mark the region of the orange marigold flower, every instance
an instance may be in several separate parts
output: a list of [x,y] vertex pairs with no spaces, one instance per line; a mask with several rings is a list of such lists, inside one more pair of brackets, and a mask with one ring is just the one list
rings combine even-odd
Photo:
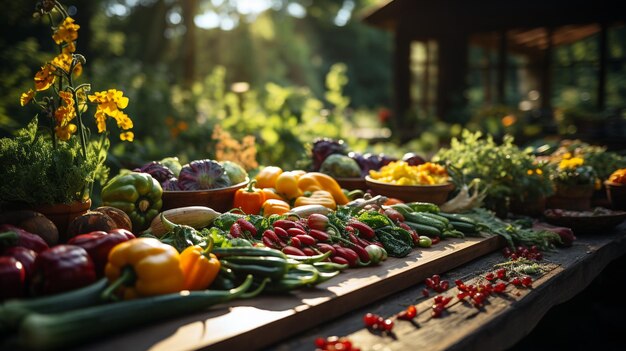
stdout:
[[63,42],[69,43],[75,41],[78,37],[78,29],[81,27],[73,22],[75,20],[70,17],[66,17],[64,21],[58,28],[55,32],[52,37],[56,44],[60,44]]
[[39,72],[37,72],[34,78],[35,85],[36,91],[42,91],[46,90],[55,82],[54,67],[49,64],[44,65]]
[[28,91],[21,94],[20,98],[20,102],[21,106],[24,106],[30,102],[33,98],[35,94],[35,92],[31,89],[28,90]]

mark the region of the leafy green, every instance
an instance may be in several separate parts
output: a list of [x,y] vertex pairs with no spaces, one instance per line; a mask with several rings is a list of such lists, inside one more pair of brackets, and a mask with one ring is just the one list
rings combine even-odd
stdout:
[[393,224],[389,218],[383,214],[373,210],[371,211],[365,211],[358,215],[358,220],[366,224],[375,230],[384,227],[388,226],[392,226]]
[[376,236],[383,245],[389,256],[396,257],[403,257],[409,254],[412,249],[412,240],[410,234],[405,230],[398,227],[387,226],[376,229]]
[[58,142],[55,148],[50,136],[37,133],[37,118],[35,117],[26,128],[19,130],[13,138],[0,138],[0,203],[17,202],[28,204],[39,204],[68,203],[82,198],[96,178],[106,179],[107,173],[107,168],[99,168],[95,147],[89,147],[87,160],[81,155],[79,142],[73,137],[67,142]]
[[514,145],[514,138],[507,134],[503,139],[502,144],[498,145],[490,134],[484,138],[481,132],[472,133],[468,130],[464,130],[460,139],[452,138],[450,148],[441,148],[433,158],[434,162],[448,163],[461,171],[464,178],[469,180],[477,178],[484,182],[488,187],[485,205],[491,208],[495,208],[511,199],[516,199],[522,201],[536,199],[550,195],[554,192],[552,183],[549,177],[550,169],[546,164],[539,162],[531,153],[521,149]]

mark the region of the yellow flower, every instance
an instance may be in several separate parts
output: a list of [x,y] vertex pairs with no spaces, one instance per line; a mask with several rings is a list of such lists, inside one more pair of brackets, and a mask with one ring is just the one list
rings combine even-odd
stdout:
[[36,91],[42,91],[46,90],[55,82],[54,67],[49,64],[44,65],[39,72],[37,72],[34,79]]
[[[120,109],[122,109],[128,106],[129,99],[123,96],[123,92],[115,89],[109,89],[108,91],[98,92],[88,96],[89,101],[94,102],[98,104],[95,116],[98,132],[101,133],[106,130],[106,120],[108,116],[116,120],[118,127],[123,130],[127,130],[133,128],[133,121]],[[120,138],[123,140],[132,141],[135,136],[130,132],[120,134]]]
[[31,89],[30,89],[26,92],[21,94],[20,98],[20,102],[21,106],[25,106],[27,104],[33,99],[35,92]]
[[63,141],[67,141],[77,130],[77,126],[74,124],[66,124],[68,125],[60,126],[56,126],[55,128],[55,132],[58,138]]
[[74,107],[74,102],[73,98],[72,93],[65,91],[60,91],[59,95],[64,103],[66,105],[58,107],[55,113],[55,117],[58,127],[66,127],[72,119],[73,120],[76,116],[76,111]]
[[70,43],[74,41],[78,38],[78,30],[81,26],[74,24],[74,20],[70,17],[66,17],[64,21],[58,28],[55,32],[52,37],[56,44],[60,44],[63,42]]
[[103,133],[105,130],[106,132],[106,115],[104,112],[100,111],[96,111],[95,115],[96,123],[98,129],[98,133]]
[[584,159],[583,159],[579,157],[574,157],[567,159],[563,159],[559,164],[559,169],[562,170],[570,169],[574,169],[584,164]]
[[62,48],[62,53],[67,54],[71,54],[75,52],[76,51],[76,47],[74,42],[73,41],[68,43]]
[[134,133],[132,132],[124,132],[120,134],[120,139],[123,141],[127,141],[132,142],[134,139]]

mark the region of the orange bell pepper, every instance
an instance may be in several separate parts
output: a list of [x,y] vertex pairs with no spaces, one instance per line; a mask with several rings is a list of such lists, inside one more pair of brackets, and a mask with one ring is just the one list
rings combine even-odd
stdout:
[[200,245],[186,247],[180,255],[180,263],[184,276],[184,290],[202,290],[207,289],[217,276],[220,270],[221,265],[220,262],[214,254],[208,253],[213,246],[212,241],[208,248],[204,251]]
[[274,214],[281,215],[287,213],[291,208],[289,204],[285,201],[276,199],[269,199],[264,202],[262,209],[262,213],[264,217],[268,217]]
[[265,197],[265,200],[272,199],[285,200],[281,195],[277,193],[276,189],[272,188],[264,188],[260,190],[264,191],[263,192]]
[[260,170],[260,172],[256,175],[255,179],[259,188],[275,188],[276,181],[279,176],[284,172],[280,167],[272,166],[267,166]]
[[325,190],[317,190],[309,194],[308,192],[303,196],[298,197],[294,203],[294,207],[308,205],[321,205],[330,209],[335,210],[336,208],[336,203],[331,193]]
[[265,200],[265,192],[262,190],[254,187],[255,183],[257,182],[255,178],[248,183],[247,188],[238,189],[234,196],[233,205],[234,208],[239,208],[246,214],[259,214],[263,203]]
[[299,178],[305,173],[302,171],[290,171],[288,172],[284,172],[277,177],[275,189],[276,187],[277,192],[284,195],[286,199],[291,200],[303,195],[302,190],[298,187]]
[[337,205],[343,205],[349,202],[348,197],[343,192],[336,180],[330,176],[320,172],[309,172],[298,178],[298,185],[299,189],[304,192],[309,191],[313,192],[319,190],[324,190],[329,192],[333,197]]

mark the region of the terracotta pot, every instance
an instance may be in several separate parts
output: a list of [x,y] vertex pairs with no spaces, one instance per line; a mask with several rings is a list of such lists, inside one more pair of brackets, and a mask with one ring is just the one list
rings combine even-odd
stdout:
[[32,210],[42,213],[56,225],[59,233],[59,242],[64,243],[67,239],[67,229],[70,223],[77,217],[87,212],[91,206],[91,198],[84,201],[76,201],[69,204],[55,204],[37,205],[32,207]]
[[606,193],[610,203],[612,209],[619,210],[626,210],[626,185],[624,184],[617,183],[606,181],[604,183],[606,189]]
[[568,185],[570,186],[557,185],[555,194],[547,199],[547,208],[557,208],[569,210],[580,211],[590,210],[591,206],[591,200],[594,190],[593,185]]

